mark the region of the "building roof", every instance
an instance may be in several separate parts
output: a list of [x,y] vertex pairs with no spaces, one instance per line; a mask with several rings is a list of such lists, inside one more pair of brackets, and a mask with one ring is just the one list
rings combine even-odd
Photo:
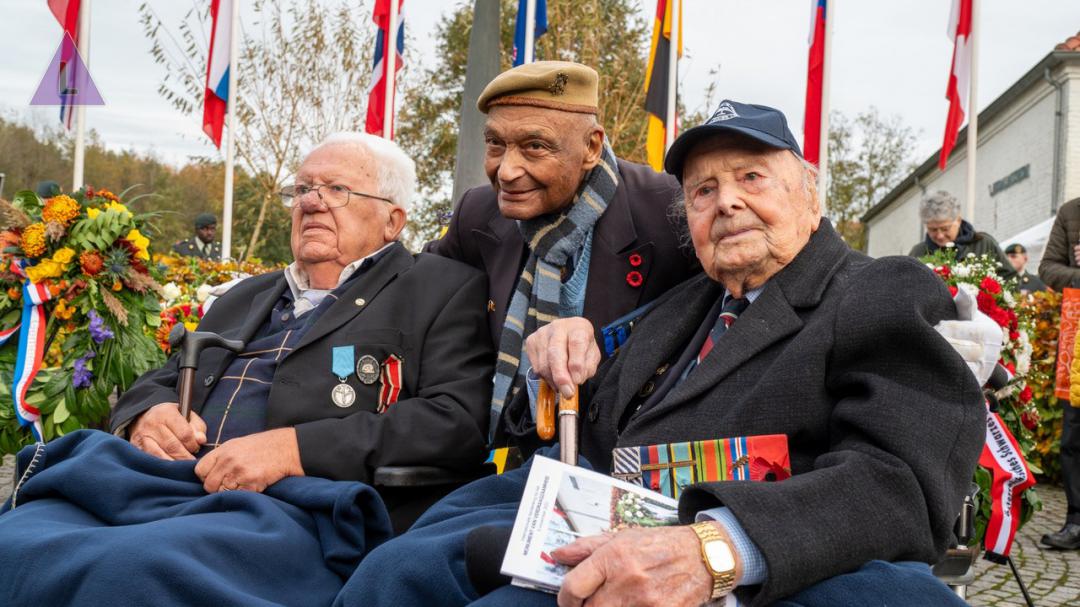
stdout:
[[[1056,47],[978,115],[979,124],[986,124],[1010,106],[1013,101],[1025,92],[1037,82],[1044,79],[1046,73],[1064,62],[1080,60],[1080,32]],[[910,188],[936,169],[940,153],[940,147],[907,177],[889,192],[862,216],[861,221],[866,223],[886,210]],[[953,150],[962,150],[966,142],[967,128],[966,124],[959,132]]]

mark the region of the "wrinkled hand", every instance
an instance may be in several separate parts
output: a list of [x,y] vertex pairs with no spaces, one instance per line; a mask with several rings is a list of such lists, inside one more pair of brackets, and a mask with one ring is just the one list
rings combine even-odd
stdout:
[[941,321],[934,327],[963,358],[975,376],[980,386],[984,385],[989,379],[1000,357],[1003,337],[1001,326],[978,310],[975,298],[962,284],[954,299],[959,319],[955,321]]
[[1080,244],[1074,246],[1073,252],[1074,256],[1074,259],[1077,265],[1080,266]]
[[239,489],[261,492],[274,483],[287,476],[303,476],[295,428],[280,428],[228,440],[203,457],[195,467],[195,473],[203,482],[204,488],[208,493]]
[[130,442],[142,451],[165,460],[193,460],[195,454],[206,441],[206,423],[195,413],[191,411],[191,422],[187,421],[179,412],[178,403],[162,403],[152,407],[140,415],[132,424],[129,430]]
[[577,386],[583,383],[595,374],[601,359],[600,351],[596,342],[592,324],[584,318],[575,317],[564,319],[558,319],[534,332],[526,341],[526,351],[533,371],[555,388],[565,397],[572,397]]
[[699,538],[688,526],[645,529],[628,529],[613,535],[585,537],[552,552],[552,557],[564,564],[574,566],[565,578],[557,599],[559,607],[579,607],[587,602],[590,607],[619,606],[699,606],[709,601],[712,590],[712,578],[703,561]]

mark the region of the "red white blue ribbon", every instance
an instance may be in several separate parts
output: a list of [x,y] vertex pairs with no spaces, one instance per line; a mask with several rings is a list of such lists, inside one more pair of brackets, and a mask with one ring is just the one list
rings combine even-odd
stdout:
[[991,514],[984,537],[985,559],[1000,563],[1009,555],[1013,541],[1020,522],[1022,500],[1021,493],[1037,483],[1029,469],[1016,440],[998,415],[987,410],[986,440],[978,463],[991,472]]
[[[23,284],[23,306],[21,323],[13,329],[3,332],[4,342],[20,327],[26,329],[19,332],[19,342],[13,379],[12,392],[15,415],[21,426],[30,426],[37,441],[43,441],[43,432],[40,420],[40,411],[26,401],[26,393],[40,369],[44,355],[46,319],[44,303],[52,298],[51,292],[45,285],[32,283],[28,278]],[[24,275],[23,268],[17,265],[12,268]]]

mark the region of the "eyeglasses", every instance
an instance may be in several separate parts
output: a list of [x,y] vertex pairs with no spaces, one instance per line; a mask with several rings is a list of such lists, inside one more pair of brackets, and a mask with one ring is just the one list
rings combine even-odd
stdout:
[[321,201],[326,204],[328,208],[336,208],[346,206],[350,199],[350,195],[354,195],[383,201],[394,205],[392,200],[387,198],[364,193],[351,191],[344,186],[323,184],[317,185],[296,184],[284,187],[279,193],[282,202],[286,208],[292,208],[300,198],[312,192],[316,193]]

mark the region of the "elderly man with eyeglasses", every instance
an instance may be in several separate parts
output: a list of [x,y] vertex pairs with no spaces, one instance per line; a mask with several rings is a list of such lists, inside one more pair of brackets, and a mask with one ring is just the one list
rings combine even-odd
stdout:
[[[112,428],[145,452],[163,459],[198,460],[195,470],[207,492],[234,490],[260,491],[284,477],[305,475],[370,482],[376,466],[426,464],[468,469],[482,461],[493,355],[486,320],[486,277],[456,261],[426,254],[412,256],[398,240],[415,185],[414,163],[394,144],[370,135],[342,133],[330,137],[305,157],[293,184],[282,189],[281,198],[292,214],[291,245],[295,260],[283,271],[246,279],[217,300],[198,328],[247,343],[240,356],[213,347],[202,354],[196,376],[191,421],[181,418],[177,406],[177,360],[140,378],[121,398],[112,416]],[[404,504],[385,494],[392,516],[397,505],[415,512],[415,494]]]

